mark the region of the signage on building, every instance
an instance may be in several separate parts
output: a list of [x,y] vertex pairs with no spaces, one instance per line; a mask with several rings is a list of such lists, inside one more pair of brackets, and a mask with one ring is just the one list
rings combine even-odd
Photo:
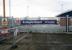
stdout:
[[33,24],[57,24],[57,20],[21,20],[21,25]]

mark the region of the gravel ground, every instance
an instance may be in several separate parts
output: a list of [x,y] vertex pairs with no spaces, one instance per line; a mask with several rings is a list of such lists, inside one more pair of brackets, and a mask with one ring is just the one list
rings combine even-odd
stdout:
[[[31,34],[29,34],[19,42],[17,44],[18,47],[16,48],[11,48],[13,40],[12,38],[6,41],[4,42],[6,43],[0,44],[0,50],[33,50],[31,48],[33,47],[31,47],[32,45],[31,41],[32,43],[32,38]],[[19,35],[16,40],[25,35],[24,33],[22,34],[23,33],[19,34]]]

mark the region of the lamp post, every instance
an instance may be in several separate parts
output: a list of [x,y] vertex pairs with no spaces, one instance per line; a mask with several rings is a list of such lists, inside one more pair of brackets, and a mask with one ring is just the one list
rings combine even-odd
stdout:
[[11,0],[9,0],[9,18],[10,16],[12,20],[11,21],[11,29],[14,25],[13,20],[13,16],[11,14]]
[[27,17],[29,17],[29,5],[27,5]]

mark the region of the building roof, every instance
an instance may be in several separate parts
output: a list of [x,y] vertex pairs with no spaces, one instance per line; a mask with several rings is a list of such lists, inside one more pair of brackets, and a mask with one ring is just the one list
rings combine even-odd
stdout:
[[57,15],[57,17],[66,17],[68,15],[70,17],[72,17],[72,11],[67,11],[69,12],[60,13],[62,14]]

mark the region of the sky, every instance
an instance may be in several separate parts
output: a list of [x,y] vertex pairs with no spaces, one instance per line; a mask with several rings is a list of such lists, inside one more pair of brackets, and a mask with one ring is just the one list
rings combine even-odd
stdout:
[[[54,17],[59,14],[67,11],[72,10],[72,5],[71,7],[72,3],[72,0],[10,0],[10,8],[9,5],[9,0],[5,0],[6,2],[6,16],[10,16],[19,17],[27,17],[25,16],[34,17],[40,17],[38,16],[43,17]],[[0,0],[0,16],[3,16],[3,8],[2,3],[3,5],[2,1],[4,0]]]

